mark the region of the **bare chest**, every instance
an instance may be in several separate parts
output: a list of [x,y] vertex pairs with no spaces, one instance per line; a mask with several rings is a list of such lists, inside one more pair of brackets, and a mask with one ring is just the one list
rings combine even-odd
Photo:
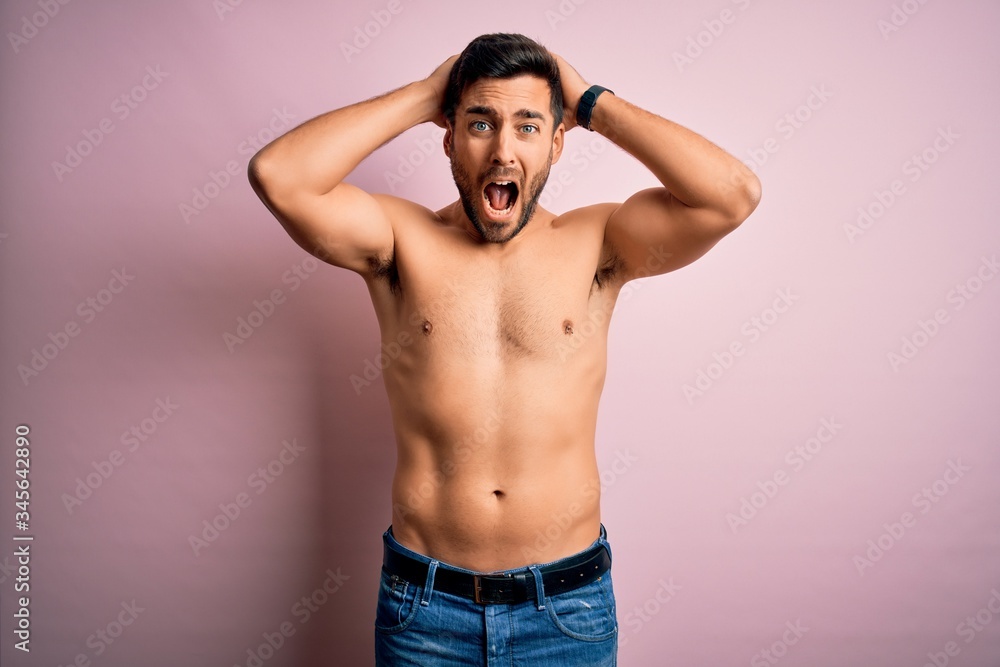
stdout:
[[599,322],[606,331],[606,321],[595,322],[594,311],[606,310],[606,296],[595,289],[594,275],[597,256],[582,256],[559,250],[539,248],[512,256],[503,256],[462,252],[423,256],[399,262],[400,295],[396,316],[399,325],[412,332],[415,338],[449,354],[498,359],[553,355],[568,344],[579,339],[585,325],[592,338]]

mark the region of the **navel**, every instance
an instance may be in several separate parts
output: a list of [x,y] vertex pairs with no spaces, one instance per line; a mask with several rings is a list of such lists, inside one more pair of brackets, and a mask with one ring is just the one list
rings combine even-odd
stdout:
[[566,335],[573,335],[574,331],[572,322],[569,320],[565,320],[563,324],[563,330]]
[[497,489],[499,490],[495,490],[491,493],[499,500],[502,499],[505,495],[504,491]]

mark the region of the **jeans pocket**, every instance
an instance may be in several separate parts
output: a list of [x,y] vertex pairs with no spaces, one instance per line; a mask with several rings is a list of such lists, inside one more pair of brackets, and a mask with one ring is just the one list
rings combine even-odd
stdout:
[[575,639],[590,641],[603,641],[615,635],[618,627],[617,623],[613,590],[610,573],[605,573],[601,578],[574,590],[554,596],[546,596],[546,607],[550,617],[558,629],[564,634]]
[[377,604],[375,626],[377,631],[387,634],[393,634],[405,630],[412,622],[419,608],[420,591],[422,587],[390,574],[383,570],[381,574],[379,594]]

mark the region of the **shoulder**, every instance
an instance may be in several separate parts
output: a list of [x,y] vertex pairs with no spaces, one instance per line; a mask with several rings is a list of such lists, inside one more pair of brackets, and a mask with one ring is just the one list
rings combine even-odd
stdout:
[[571,210],[557,216],[552,221],[553,229],[565,231],[584,241],[586,245],[594,254],[596,265],[594,271],[594,284],[598,289],[621,284],[624,275],[624,264],[620,253],[608,240],[606,232],[608,223],[612,216],[620,207],[621,203],[600,203]]
[[398,294],[400,286],[399,280],[398,257],[400,249],[419,243],[419,238],[427,234],[421,232],[440,225],[442,220],[440,215],[426,207],[406,199],[390,195],[378,193],[371,195],[377,202],[392,229],[393,244],[386,251],[368,258],[368,276],[376,282],[385,284],[393,294]]
[[402,244],[406,246],[430,242],[448,228],[454,226],[452,222],[454,204],[450,204],[437,211],[407,199],[383,194],[375,195],[390,222],[396,247]]
[[621,203],[600,203],[571,210],[556,217],[552,226],[578,230],[582,234],[588,236],[599,249],[598,271],[599,283],[610,282],[617,277],[622,267],[620,255],[612,244],[608,241],[607,230],[608,224],[613,215],[620,207]]
[[553,228],[564,227],[579,227],[583,225],[589,228],[599,229],[603,233],[604,228],[613,213],[621,205],[616,203],[600,203],[574,209],[555,216],[552,223]]
[[374,194],[373,196],[385,212],[395,228],[397,222],[403,225],[413,221],[441,222],[441,216],[437,213],[426,207],[409,200],[391,195],[383,194]]

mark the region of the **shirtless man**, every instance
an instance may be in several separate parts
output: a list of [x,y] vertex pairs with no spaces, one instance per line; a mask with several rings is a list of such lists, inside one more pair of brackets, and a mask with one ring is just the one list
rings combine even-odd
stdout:
[[[614,665],[617,635],[608,543],[600,518],[600,484],[595,452],[596,418],[605,376],[608,324],[618,293],[628,280],[678,269],[698,258],[751,214],[760,198],[760,182],[741,162],[692,131],[642,110],[609,92],[589,85],[568,63],[522,35],[485,35],[437,68],[430,76],[382,96],[321,115],[301,125],[262,149],[250,163],[249,177],[256,192],[297,243],[326,262],[360,273],[369,288],[384,343],[402,348],[383,373],[397,441],[392,524],[383,537],[385,554],[376,621],[377,665]],[[563,150],[565,132],[579,125],[607,137],[646,166],[663,185],[636,193],[622,203],[596,204],[557,215],[536,206],[546,178]],[[437,212],[401,198],[366,192],[343,180],[367,155],[406,130],[429,121],[446,129],[443,144],[461,197]]]

